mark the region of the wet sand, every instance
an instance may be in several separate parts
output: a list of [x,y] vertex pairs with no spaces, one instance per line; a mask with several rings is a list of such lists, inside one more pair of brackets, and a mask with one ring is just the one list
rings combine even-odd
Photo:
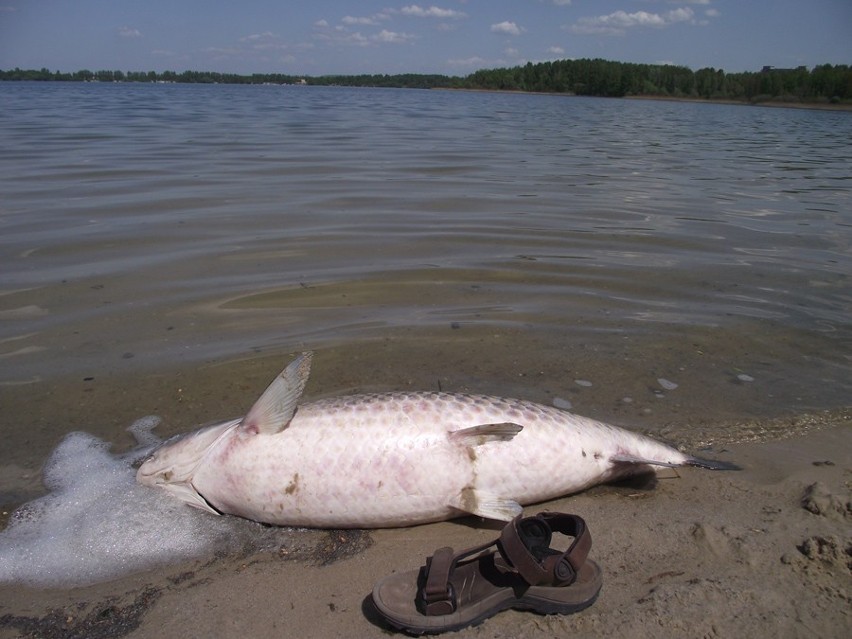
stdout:
[[[605,570],[604,588],[596,605],[580,614],[562,617],[508,611],[454,636],[745,636],[758,637],[843,636],[850,626],[852,590],[852,474],[852,413],[847,409],[753,420],[753,427],[720,411],[697,418],[702,411],[700,394],[694,404],[637,397],[635,404],[616,406],[603,384],[581,389],[582,398],[552,387],[555,371],[519,356],[510,374],[496,372],[505,362],[497,352],[477,370],[461,365],[466,349],[457,332],[451,342],[424,342],[418,351],[412,343],[400,352],[389,345],[329,348],[318,353],[309,389],[310,398],[333,393],[410,387],[493,392],[549,401],[557,394],[598,410],[592,415],[635,426],[670,424],[674,419],[691,423],[688,429],[674,431],[692,451],[707,444],[744,467],[740,472],[712,472],[699,469],[667,471],[654,481],[602,487],[525,510],[529,515],[544,509],[577,513],[587,519],[594,539],[592,556]],[[296,531],[268,552],[226,555],[162,568],[88,587],[57,591],[0,584],[0,638],[13,637],[280,637],[384,637],[389,633],[367,603],[374,582],[392,571],[415,569],[434,549],[447,544],[459,549],[495,538],[500,526],[471,517],[455,521],[404,529],[368,531]],[[4,471],[4,510],[41,492],[36,460],[45,458],[56,442],[39,439],[39,433],[58,421],[114,441],[118,449],[130,445],[130,437],[117,426],[155,412],[165,417],[162,436],[240,413],[286,356],[279,354],[131,379],[70,380],[32,387],[27,393],[3,388],[3,405],[23,420],[32,446],[13,450]],[[575,359],[576,374],[595,378],[594,357],[587,363]],[[689,387],[688,373],[682,370],[679,381]],[[435,374],[435,362],[444,362],[443,374]]]

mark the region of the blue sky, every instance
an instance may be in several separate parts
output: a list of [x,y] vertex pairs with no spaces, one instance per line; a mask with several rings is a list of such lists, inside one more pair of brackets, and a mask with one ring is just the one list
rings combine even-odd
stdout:
[[303,75],[412,72],[464,75],[479,69],[556,59],[596,57],[629,62],[680,64],[696,69],[711,66],[731,72],[760,69],[764,64],[779,67],[813,66],[821,63],[852,64],[852,0],[439,0],[418,3],[371,0],[353,1],[331,0],[0,0],[0,69],[45,67],[51,70],[204,70],[239,73],[270,72]]

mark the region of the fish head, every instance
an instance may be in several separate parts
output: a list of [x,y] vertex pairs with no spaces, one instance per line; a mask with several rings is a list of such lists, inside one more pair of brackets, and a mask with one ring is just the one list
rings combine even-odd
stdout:
[[164,442],[142,463],[137,472],[137,480],[140,484],[160,488],[192,506],[218,514],[199,493],[192,484],[193,474],[209,453],[239,425],[240,420],[233,420],[188,433],[175,436]]

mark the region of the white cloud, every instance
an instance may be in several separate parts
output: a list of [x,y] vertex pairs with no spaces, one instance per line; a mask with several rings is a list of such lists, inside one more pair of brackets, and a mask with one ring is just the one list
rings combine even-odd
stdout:
[[275,37],[272,32],[267,31],[263,33],[257,34],[252,34],[239,39],[242,42],[255,42],[263,40],[267,40],[271,39]]
[[239,42],[246,44],[249,49],[257,51],[282,50],[291,48],[282,41],[280,37],[271,32],[267,31],[262,33],[252,34],[239,39]]
[[554,5],[561,6],[567,6],[571,5],[572,0],[552,0]]
[[455,19],[467,17],[465,13],[450,9],[440,8],[434,5],[427,8],[424,8],[418,5],[408,5],[398,11],[406,16],[432,18],[447,19]]
[[628,29],[645,27],[662,28],[678,23],[687,22],[694,22],[694,11],[686,6],[662,14],[643,11],[630,13],[620,10],[607,15],[581,18],[568,29],[574,33],[583,34],[623,35]]
[[320,19],[314,23],[314,26],[318,28],[327,28],[330,26],[329,25],[328,21],[324,19]]
[[448,64],[455,67],[471,68],[476,67],[481,67],[485,65],[487,61],[485,59],[477,56],[461,59],[452,59],[448,60]]
[[563,48],[559,46],[552,46],[547,49],[547,53],[555,55],[563,55],[565,52],[564,48]]
[[233,47],[206,47],[203,51],[212,55],[216,58],[226,57],[239,55],[242,51],[240,49]]
[[680,22],[689,22],[693,20],[695,15],[693,10],[687,7],[682,7],[673,10],[664,15],[663,18],[666,24],[672,24]]
[[490,28],[491,32],[508,35],[517,36],[522,33],[522,28],[518,26],[515,22],[509,21],[505,21],[500,23],[492,24]]
[[118,32],[120,36],[130,38],[137,38],[142,36],[141,32],[137,29],[125,26],[120,28]]
[[394,32],[383,29],[382,31],[372,37],[371,40],[381,43],[400,44],[408,43],[414,40],[416,37],[410,34]]
[[359,32],[349,34],[347,33],[338,32],[334,40],[335,43],[340,44],[356,46],[370,46],[370,40]]
[[360,17],[346,16],[340,21],[344,24],[349,25],[373,25],[378,24],[374,18],[366,17]]
[[346,25],[352,26],[353,25],[357,25],[374,26],[391,19],[390,13],[387,11],[382,11],[384,12],[377,13],[371,16],[352,16],[348,15],[342,18],[341,22]]

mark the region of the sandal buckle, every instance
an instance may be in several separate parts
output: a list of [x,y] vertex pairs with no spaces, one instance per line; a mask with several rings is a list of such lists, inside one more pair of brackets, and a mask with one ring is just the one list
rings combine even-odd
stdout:
[[419,606],[424,614],[430,616],[438,616],[452,614],[456,609],[456,599],[454,590],[452,584],[447,583],[446,588],[442,589],[433,589],[423,588],[418,599]]
[[553,575],[557,583],[568,584],[572,583],[576,578],[576,571],[570,562],[567,556],[563,555],[553,568]]

